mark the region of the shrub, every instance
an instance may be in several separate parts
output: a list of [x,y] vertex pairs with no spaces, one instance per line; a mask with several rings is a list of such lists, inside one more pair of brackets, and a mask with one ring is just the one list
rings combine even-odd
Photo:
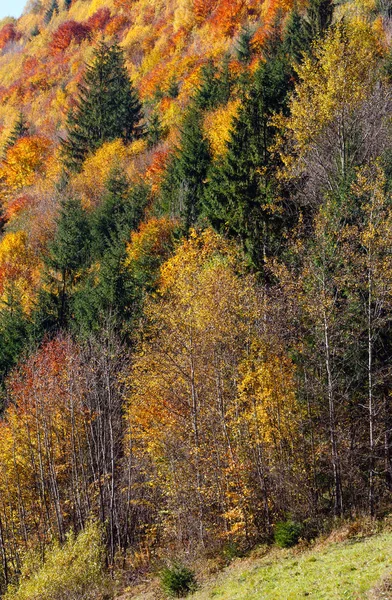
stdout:
[[40,565],[34,557],[27,557],[24,563],[19,588],[10,587],[5,596],[5,600],[101,600],[111,597],[109,584],[104,571],[104,551],[101,527],[94,523],[90,523],[76,538],[73,534],[69,534],[63,547],[56,543],[47,554],[44,563]]
[[276,544],[280,547],[284,548],[288,548],[293,546],[297,544],[302,530],[302,526],[298,523],[291,520],[281,522],[277,523],[275,527],[274,538]]
[[180,563],[175,563],[171,566],[165,567],[161,572],[160,576],[162,589],[163,589],[165,593],[172,597],[180,598],[185,596],[190,593],[194,592],[197,588],[197,584],[194,572],[190,569]]

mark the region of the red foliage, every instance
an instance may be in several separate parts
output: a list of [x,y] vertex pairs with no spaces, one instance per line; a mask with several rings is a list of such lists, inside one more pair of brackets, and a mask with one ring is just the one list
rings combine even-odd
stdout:
[[106,28],[106,33],[109,35],[117,35],[121,33],[124,29],[130,25],[129,19],[123,15],[118,15],[111,19]]
[[7,23],[0,31],[0,51],[10,42],[17,41],[21,38],[21,33],[17,32],[13,23]]
[[109,22],[111,18],[111,13],[109,8],[105,7],[98,10],[87,20],[86,25],[90,30],[95,31],[103,31]]
[[78,44],[79,44],[90,35],[90,28],[73,20],[62,23],[53,35],[50,44],[50,48],[52,52],[61,52],[67,49],[73,40]]

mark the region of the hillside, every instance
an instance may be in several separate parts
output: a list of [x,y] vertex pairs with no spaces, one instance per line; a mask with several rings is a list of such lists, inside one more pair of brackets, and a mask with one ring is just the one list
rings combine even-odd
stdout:
[[[371,536],[359,530],[356,534],[349,534],[350,526],[336,529],[331,536],[322,540],[318,540],[309,548],[284,549],[262,546],[255,549],[245,558],[234,558],[224,569],[206,575],[206,564],[201,568],[199,590],[191,596],[195,600],[209,600],[213,598],[228,600],[252,600],[256,598],[264,598],[270,600],[295,600],[305,597],[327,600],[347,598],[353,600],[379,600],[390,597],[391,587],[390,578],[391,572],[390,557],[392,540],[391,533],[387,531],[375,533]],[[151,600],[165,598],[158,585],[152,582],[122,596],[120,600]]]
[[[285,599],[289,582],[297,594],[325,594],[335,578],[349,596],[367,592],[387,573],[390,533],[336,546],[314,547],[314,539],[344,520],[366,517],[373,527],[391,511],[392,471],[392,96],[391,6],[385,0],[309,0],[301,2],[278,0],[30,0],[21,18],[0,21],[0,595],[7,600],[103,600],[129,588],[134,589],[161,569],[170,593],[178,575],[187,578],[190,592],[200,563],[236,555],[254,556],[254,572],[239,576],[233,564],[220,578],[218,588],[198,591],[195,598],[240,596],[253,585]],[[251,550],[269,545],[282,534],[313,549],[310,554],[274,553],[258,562]],[[329,569],[335,577],[323,579],[324,591],[314,589],[316,575]]]

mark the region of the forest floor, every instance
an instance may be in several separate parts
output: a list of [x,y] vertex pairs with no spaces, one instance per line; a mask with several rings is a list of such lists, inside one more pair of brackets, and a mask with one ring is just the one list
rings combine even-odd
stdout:
[[[341,530],[307,548],[284,549],[260,547],[254,550],[248,557],[234,560],[222,570],[200,578],[201,585],[199,591],[191,596],[192,600],[297,600],[303,598],[312,598],[316,600],[377,600],[392,599],[392,533],[387,531],[369,536],[363,533],[352,536]],[[159,600],[166,597],[160,592],[157,580],[121,595],[121,600]]]

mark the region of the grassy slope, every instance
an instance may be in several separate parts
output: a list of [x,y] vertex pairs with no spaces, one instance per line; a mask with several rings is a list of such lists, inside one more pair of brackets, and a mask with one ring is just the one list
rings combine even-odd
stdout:
[[392,595],[377,594],[374,590],[392,571],[392,533],[384,533],[368,538],[362,539],[354,539],[315,548],[300,554],[288,550],[274,551],[259,559],[255,558],[238,561],[219,576],[214,583],[192,596],[192,600],[246,600],[267,599],[292,600],[307,597],[319,600],[334,599],[392,598]]

